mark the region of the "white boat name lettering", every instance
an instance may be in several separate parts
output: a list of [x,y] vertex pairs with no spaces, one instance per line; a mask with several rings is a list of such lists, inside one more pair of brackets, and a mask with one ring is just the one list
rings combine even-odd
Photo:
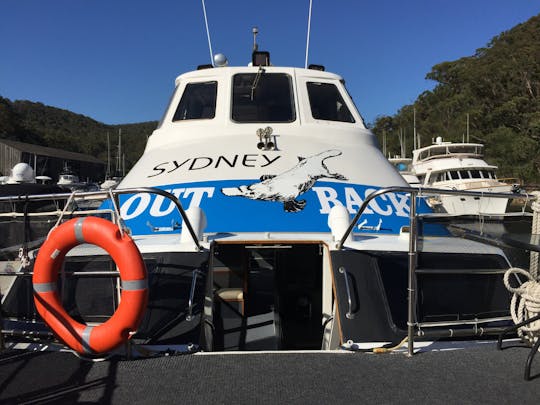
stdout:
[[[349,187],[344,187],[344,196],[338,196],[336,189],[329,187],[313,187],[312,189],[317,195],[321,207],[319,211],[322,214],[329,214],[332,207],[336,205],[345,205],[347,209],[351,214],[355,214],[363,203],[364,201],[360,196],[355,188]],[[368,204],[364,212],[366,214],[371,214],[375,213],[380,215],[387,216],[394,214],[401,217],[408,217],[409,213],[408,196],[403,194],[388,193],[379,196]],[[365,198],[377,189],[367,188],[363,193]],[[344,197],[345,204],[342,201],[339,197]]]
[[[319,213],[325,215],[329,214],[332,207],[336,205],[344,205],[351,214],[355,214],[363,203],[365,198],[377,189],[367,188],[363,191],[364,199],[359,194],[359,190],[352,187],[344,187],[340,193],[332,187],[313,187],[312,190],[315,194],[320,205]],[[163,217],[176,212],[175,204],[158,195],[154,197],[146,193],[139,193],[131,196],[123,203],[120,210],[122,218],[126,220],[133,219],[145,213],[153,217]],[[389,193],[379,196],[370,202],[364,213],[385,216],[395,215],[401,217],[409,217],[408,195],[402,194]],[[175,188],[166,190],[182,201],[184,209],[188,209],[192,207],[199,207],[203,199],[213,199],[216,187],[194,187],[192,188]],[[217,198],[222,194],[216,193]]]
[[[130,196],[121,206],[120,213],[123,219],[127,220],[135,218],[144,213],[150,205],[149,214],[153,217],[162,217],[170,214],[174,212],[176,207],[172,201],[167,200],[168,204],[166,208],[162,207],[166,199],[162,196],[157,195],[152,204],[152,198],[150,194],[146,193],[141,193]],[[165,190],[176,196],[178,199],[182,198],[186,199],[192,196],[189,204],[186,209],[199,206],[205,194],[208,198],[212,198],[214,193],[215,187],[199,187],[197,188],[178,188],[169,190]]]

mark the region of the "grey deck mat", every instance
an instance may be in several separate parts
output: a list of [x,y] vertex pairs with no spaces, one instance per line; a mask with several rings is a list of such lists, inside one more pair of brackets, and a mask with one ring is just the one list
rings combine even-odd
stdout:
[[147,359],[92,362],[82,360],[67,352],[34,352],[6,351],[0,354],[0,404],[80,403],[85,404],[170,404],[298,404],[409,403],[492,404],[509,403],[540,404],[540,355],[535,359],[532,371],[533,379],[527,382],[523,379],[524,364],[530,349],[514,347],[498,352],[493,344],[487,347],[448,351],[424,352],[409,358],[400,353],[383,354],[293,353],[227,354],[171,356]]

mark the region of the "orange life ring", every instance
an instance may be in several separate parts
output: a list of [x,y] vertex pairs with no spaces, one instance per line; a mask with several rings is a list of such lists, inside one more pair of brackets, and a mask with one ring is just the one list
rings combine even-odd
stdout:
[[[35,263],[33,277],[34,301],[39,314],[56,335],[68,346],[81,354],[106,353],[128,340],[132,331],[136,331],[142,319],[148,300],[148,292],[146,270],[141,254],[130,236],[126,233],[122,235],[116,225],[104,219],[95,217],[73,218],[53,230],[40,249]],[[94,244],[106,250],[119,268],[122,289],[120,303],[116,311],[106,322],[94,327],[79,323],[69,316],[63,307],[57,289],[58,274],[66,254],[74,247],[83,243]]]

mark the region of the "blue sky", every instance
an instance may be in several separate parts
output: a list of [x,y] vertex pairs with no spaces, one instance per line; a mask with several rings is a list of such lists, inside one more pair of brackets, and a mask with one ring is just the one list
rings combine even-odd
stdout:
[[[0,96],[15,100],[26,99],[69,110],[108,124],[130,123],[159,119],[173,89],[174,77],[210,60],[201,2],[194,0],[0,0]],[[413,102],[420,93],[434,86],[424,78],[434,64],[471,55],[498,34],[540,13],[540,0],[313,0],[309,63],[324,64],[328,70],[342,75],[357,105],[367,122],[372,122],[378,115],[392,115],[402,106]],[[252,43],[251,27],[258,26],[260,49],[271,51],[273,65],[304,66],[309,0],[206,0],[213,51],[226,54],[231,65],[244,65],[249,62]]]

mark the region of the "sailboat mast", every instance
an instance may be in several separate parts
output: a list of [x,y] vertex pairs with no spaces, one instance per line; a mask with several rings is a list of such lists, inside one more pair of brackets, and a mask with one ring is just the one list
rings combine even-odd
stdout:
[[121,147],[121,129],[120,127],[119,132],[118,140],[117,155],[116,174],[117,175],[119,175],[120,174],[122,170],[121,159],[122,154]]
[[[413,112],[413,150],[416,150],[417,148],[417,141],[416,122],[416,110],[414,107]],[[403,157],[405,157],[404,155]]]
[[110,136],[108,131],[107,133],[107,164],[106,177],[104,178],[108,179],[111,175],[111,163],[110,144]]

